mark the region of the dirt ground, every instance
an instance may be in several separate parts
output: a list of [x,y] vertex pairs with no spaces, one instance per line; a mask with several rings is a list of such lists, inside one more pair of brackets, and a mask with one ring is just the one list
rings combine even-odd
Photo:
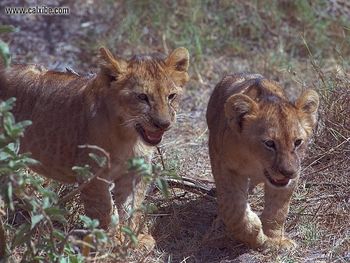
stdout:
[[[343,137],[330,146],[325,138],[328,114],[332,104],[323,104],[322,109],[321,123],[316,133],[314,143],[303,165],[303,171],[298,190],[295,193],[287,223],[287,233],[300,244],[295,251],[270,254],[263,254],[249,249],[243,245],[228,238],[221,223],[217,218],[217,209],[215,197],[209,195],[192,193],[181,189],[173,189],[171,198],[167,200],[155,193],[147,197],[147,202],[155,203],[158,209],[149,216],[148,224],[156,240],[156,247],[151,253],[139,257],[131,255],[130,261],[157,262],[336,262],[350,262],[350,208],[349,137]],[[321,84],[317,74],[308,59],[298,60],[294,72],[290,72],[272,63],[266,65],[267,53],[255,52],[244,57],[227,54],[216,54],[202,57],[200,62],[191,60],[191,81],[187,86],[177,124],[166,136],[160,148],[166,165],[176,170],[178,175],[202,180],[209,188],[214,186],[210,166],[207,147],[208,130],[205,120],[206,105],[213,88],[225,73],[247,71],[258,72],[278,81],[287,88],[292,97],[306,84],[318,89]],[[160,41],[151,46],[127,45],[122,41],[111,43],[109,34],[111,27],[119,25],[106,22],[116,20],[106,13],[103,6],[93,5],[91,1],[79,1],[71,5],[71,16],[16,16],[0,15],[0,24],[9,24],[19,28],[18,32],[0,36],[10,46],[13,62],[37,63],[52,69],[63,70],[69,67],[80,73],[96,72],[97,50],[100,45],[106,45],[119,55],[127,57],[136,52],[164,51],[172,48]],[[250,198],[253,209],[261,209],[263,201],[263,191],[259,187]],[[330,60],[325,71],[331,75],[337,67],[337,63]],[[349,79],[334,73],[343,82],[338,82],[349,90]],[[1,13],[4,6],[13,5],[14,1],[3,0],[0,5]],[[349,95],[347,94],[345,107],[350,107]],[[16,1],[20,7],[22,1]],[[36,1],[28,1],[34,5]]]

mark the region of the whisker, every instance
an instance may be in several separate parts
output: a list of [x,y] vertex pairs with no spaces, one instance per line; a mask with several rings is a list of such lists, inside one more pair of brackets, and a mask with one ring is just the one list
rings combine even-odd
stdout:
[[136,119],[137,121],[138,117],[134,116],[136,117],[129,118],[131,119],[126,120],[122,123],[121,124],[122,126],[126,126],[131,123],[134,123]]

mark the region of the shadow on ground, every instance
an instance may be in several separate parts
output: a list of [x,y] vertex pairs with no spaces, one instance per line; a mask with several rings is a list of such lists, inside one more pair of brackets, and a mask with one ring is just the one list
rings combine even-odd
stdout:
[[207,197],[197,197],[197,199],[185,198],[181,198],[164,205],[158,212],[158,214],[154,214],[156,217],[152,235],[155,239],[157,244],[157,250],[161,252],[166,262],[199,262],[204,263],[208,262],[212,263],[217,262],[257,262],[249,249],[243,245],[226,237],[223,225],[217,218],[217,209],[215,200]]

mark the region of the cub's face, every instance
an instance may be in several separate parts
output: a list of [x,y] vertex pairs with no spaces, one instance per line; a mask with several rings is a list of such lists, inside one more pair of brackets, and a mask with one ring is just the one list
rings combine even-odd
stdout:
[[145,143],[152,145],[156,145],[161,142],[164,132],[168,130],[175,121],[180,97],[181,97],[183,88],[189,77],[187,72],[189,64],[189,56],[188,51],[184,48],[178,48],[171,53],[167,58],[160,55],[141,55],[132,57],[128,62],[120,59],[116,59],[105,49],[101,50],[102,56],[107,63],[103,65],[103,69],[111,80],[110,91],[107,96],[110,96],[110,111],[116,113],[121,120],[121,125],[129,127],[140,136]]
[[257,102],[245,95],[239,94],[230,97],[229,102],[231,107],[240,108],[241,115],[238,118],[239,124],[232,127],[238,130],[242,140],[246,141],[246,145],[252,153],[252,158],[257,159],[260,164],[260,173],[268,183],[276,187],[284,187],[288,185],[290,181],[298,177],[300,169],[300,164],[313,129],[316,123],[316,114],[319,102],[317,92],[309,90],[302,94],[294,105],[284,100],[277,97],[273,97]]

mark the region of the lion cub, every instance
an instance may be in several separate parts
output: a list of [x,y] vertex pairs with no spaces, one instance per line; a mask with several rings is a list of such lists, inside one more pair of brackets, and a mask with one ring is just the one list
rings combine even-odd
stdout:
[[72,169],[74,165],[90,164],[96,173],[100,170],[91,160],[88,155],[91,149],[79,148],[80,145],[98,145],[110,154],[111,168],[93,180],[82,190],[81,195],[87,216],[98,219],[103,229],[109,226],[112,207],[111,181],[115,185],[113,195],[121,221],[127,218],[131,203],[138,207],[144,198],[145,186],[139,175],[127,170],[127,160],[137,156],[144,156],[149,159],[152,147],[160,143],[165,132],[169,130],[174,122],[179,100],[185,84],[188,80],[189,52],[184,48],[177,48],[168,57],[159,54],[145,55],[137,55],[128,60],[115,57],[106,48],[101,48],[100,70],[96,75],[80,76],[71,71],[65,73],[52,71],[33,65],[14,65],[8,69],[0,68],[0,98],[4,100],[11,97],[17,98],[14,114],[17,120],[32,120],[32,125],[28,127],[21,142],[21,152],[31,152],[35,159],[39,160],[40,164],[32,167],[33,170],[47,177],[66,183],[79,183],[79,179]]
[[[312,90],[305,90],[294,103],[287,101],[282,88],[276,83],[256,74],[233,74],[225,77],[215,88],[208,105],[206,117],[209,129],[209,148],[212,170],[217,187],[219,214],[231,235],[237,239],[253,248],[293,248],[296,244],[284,235],[284,224],[288,213],[290,201],[293,191],[296,187],[300,172],[300,164],[315,126],[319,101],[318,94]],[[259,183],[264,183],[265,189],[265,205],[260,219],[251,209],[247,201],[247,194],[250,183],[255,185]]]

